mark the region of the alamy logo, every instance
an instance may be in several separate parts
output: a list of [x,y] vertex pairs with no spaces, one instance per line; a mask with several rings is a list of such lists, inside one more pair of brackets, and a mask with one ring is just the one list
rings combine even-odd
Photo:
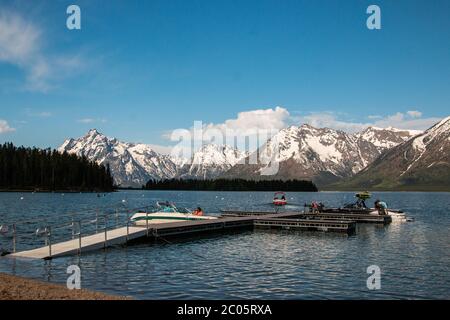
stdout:
[[81,289],[81,272],[80,268],[76,265],[70,265],[67,269],[66,273],[70,275],[67,280],[66,284],[68,289],[70,290],[77,289]]
[[66,13],[69,14],[69,15],[66,21],[66,25],[69,30],[80,30],[81,28],[81,10],[79,6],[77,5],[71,5],[67,7]]
[[371,30],[377,30],[381,29],[381,10],[379,6],[377,5],[370,5],[367,9],[366,13],[371,15],[367,18],[366,24],[368,29]]
[[379,266],[375,265],[372,265],[367,268],[367,274],[371,274],[368,278],[366,282],[367,288],[370,290],[377,290],[381,289],[381,270]]
[[[171,157],[178,158],[191,159],[191,164],[194,152],[200,148],[203,144],[213,143],[217,145],[223,145],[228,144],[235,147],[238,150],[251,152],[248,158],[243,158],[236,164],[245,164],[247,160],[249,164],[257,164],[261,165],[259,172],[261,176],[268,176],[277,174],[279,169],[279,163],[277,159],[279,155],[279,143],[277,135],[278,130],[274,128],[259,128],[250,126],[243,131],[228,128],[220,129],[205,125],[200,121],[194,121],[194,125],[190,130],[186,129],[179,129],[173,130],[170,136],[170,141],[179,141],[171,150]],[[260,150],[260,141],[266,141],[270,138],[270,143],[266,144],[266,147]]]

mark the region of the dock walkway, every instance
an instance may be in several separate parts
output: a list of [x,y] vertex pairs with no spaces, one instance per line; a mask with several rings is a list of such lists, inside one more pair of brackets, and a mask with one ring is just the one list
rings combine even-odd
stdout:
[[148,229],[144,226],[125,226],[108,230],[90,235],[80,236],[70,240],[53,244],[50,241],[50,244],[39,248],[13,253],[8,256],[17,257],[39,259],[46,259],[70,255],[78,254],[89,251],[105,248],[114,245],[126,244],[128,242],[135,239],[147,237],[161,237],[226,229],[249,227],[253,227],[253,218],[249,217],[230,217],[211,220],[187,221],[183,221],[171,223],[150,224]]
[[[392,218],[388,215],[354,214],[356,213],[306,213],[302,211],[291,211],[275,214],[275,217],[281,217],[285,216],[294,217],[305,219],[327,220],[354,221],[360,223],[367,223],[388,224],[392,222]],[[234,210],[222,210],[222,216],[227,217],[237,217],[256,216],[260,216],[267,217],[269,214],[274,215],[273,212],[256,211],[254,212]]]
[[365,222],[388,223],[385,217],[375,216],[344,214],[307,214],[299,212],[286,212],[280,213],[262,212],[228,211],[222,213],[222,217],[217,219],[154,224],[146,226],[134,226],[128,225],[111,229],[106,228],[100,232],[82,236],[81,232],[73,239],[56,243],[51,243],[51,236],[47,245],[39,248],[13,253],[8,256],[21,258],[46,259],[77,254],[109,247],[109,246],[125,244],[132,240],[149,237],[156,239],[160,237],[181,236],[188,234],[194,234],[212,231],[222,231],[243,228],[273,228],[307,230],[354,233],[356,228],[356,222]]

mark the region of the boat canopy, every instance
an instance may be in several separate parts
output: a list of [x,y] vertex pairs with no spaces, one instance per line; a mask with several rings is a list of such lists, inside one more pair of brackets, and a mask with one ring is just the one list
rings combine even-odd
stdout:
[[277,192],[275,192],[274,195],[274,199],[278,199],[280,197],[278,196],[285,197],[285,192],[279,191]]
[[362,200],[366,200],[370,198],[371,198],[371,194],[367,191],[363,192],[360,192],[355,194],[355,197]]

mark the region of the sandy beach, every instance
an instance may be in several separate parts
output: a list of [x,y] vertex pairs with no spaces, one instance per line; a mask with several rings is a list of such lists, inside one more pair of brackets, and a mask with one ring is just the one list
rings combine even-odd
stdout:
[[0,300],[126,300],[126,297],[114,296],[83,289],[79,290],[68,290],[65,286],[57,284],[53,284],[25,278],[6,274],[0,273]]

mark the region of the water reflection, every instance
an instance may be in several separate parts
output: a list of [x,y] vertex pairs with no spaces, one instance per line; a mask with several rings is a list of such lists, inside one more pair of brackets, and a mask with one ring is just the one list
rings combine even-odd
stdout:
[[[352,236],[328,233],[256,230],[198,237],[155,243],[138,243],[128,246],[120,246],[76,256],[44,261],[18,260],[7,258],[0,259],[0,270],[52,282],[65,283],[67,266],[77,264],[81,267],[83,287],[115,294],[128,295],[140,299],[207,299],[272,299],[355,298],[449,298],[450,287],[449,256],[450,195],[446,193],[381,193],[375,196],[386,200],[391,207],[403,208],[417,221],[404,224],[392,224],[388,226],[358,225],[356,234]],[[181,206],[201,206],[208,213],[218,213],[221,208],[236,208],[254,210],[269,210],[272,193],[194,192],[161,192],[132,191],[115,193],[99,198],[91,194],[32,194],[6,193],[0,194],[0,223],[35,218],[61,221],[63,215],[73,213],[79,216],[92,217],[97,212],[112,212],[146,206],[158,200],[174,200]],[[353,199],[353,193],[288,193],[289,198],[294,207],[301,208],[303,203],[315,200],[336,206]],[[382,271],[382,288],[378,291],[369,291],[366,286],[367,266],[378,264]],[[35,236],[28,234],[21,239],[20,246],[27,247],[36,241]],[[1,238],[1,246],[7,246],[10,240]],[[30,223],[27,230],[32,232],[36,226]],[[429,208],[431,202],[437,206]],[[22,195],[24,200],[18,201]]]

